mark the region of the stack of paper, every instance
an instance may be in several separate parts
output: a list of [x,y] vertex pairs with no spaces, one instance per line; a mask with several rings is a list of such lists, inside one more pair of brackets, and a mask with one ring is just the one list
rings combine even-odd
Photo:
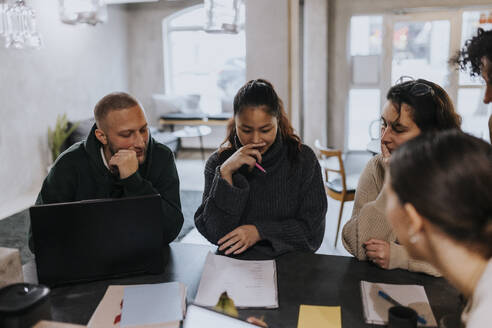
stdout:
[[275,260],[255,261],[249,261],[233,259],[225,256],[214,255],[210,252],[207,256],[195,301],[196,304],[204,306],[215,306],[221,294],[225,291],[234,302],[236,307],[241,308],[278,308],[278,299],[276,265]]
[[428,300],[423,286],[415,285],[401,285],[377,283],[372,283],[365,281],[361,281],[361,288],[364,316],[367,323],[382,325],[388,324],[388,309],[395,305],[378,295],[378,291],[382,291],[389,295],[400,304],[407,306],[415,310],[419,315],[425,319],[426,325],[419,324],[419,326],[432,327],[436,327],[437,324]]
[[180,322],[184,317],[186,306],[186,288],[184,284],[177,282],[127,286],[109,286],[103,298],[99,304],[89,322],[88,327],[92,328],[113,327],[117,328],[121,327],[158,328],[178,328]]

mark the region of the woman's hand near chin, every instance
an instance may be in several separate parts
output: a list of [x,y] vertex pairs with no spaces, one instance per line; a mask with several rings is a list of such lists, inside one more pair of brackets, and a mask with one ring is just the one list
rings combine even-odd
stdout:
[[389,166],[389,162],[391,157],[391,154],[388,148],[385,144],[381,144],[381,153],[383,157],[383,164],[386,170]]
[[267,144],[263,142],[262,143],[252,144],[248,144],[240,148],[230,157],[221,165],[220,171],[222,178],[226,180],[229,184],[233,185],[232,178],[233,173],[237,171],[242,165],[247,165],[251,171],[257,162],[261,164],[262,156],[258,148],[264,147]]

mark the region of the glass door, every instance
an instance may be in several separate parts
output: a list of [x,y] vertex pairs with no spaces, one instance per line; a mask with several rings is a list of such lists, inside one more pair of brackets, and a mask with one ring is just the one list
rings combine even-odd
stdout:
[[459,36],[461,22],[458,12],[428,12],[426,13],[416,13],[390,16],[386,25],[386,33],[392,38],[385,38],[387,51],[384,59],[386,71],[383,75],[386,79],[385,83],[386,89],[395,84],[398,79],[403,76],[408,76],[415,79],[422,78],[438,84],[446,90],[454,101],[456,100],[456,88],[459,74],[454,69],[450,69],[448,63],[449,59],[460,47],[460,37],[452,38],[453,35]]

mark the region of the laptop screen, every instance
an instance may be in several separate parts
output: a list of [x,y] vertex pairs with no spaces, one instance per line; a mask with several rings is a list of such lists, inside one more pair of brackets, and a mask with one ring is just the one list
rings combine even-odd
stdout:
[[164,216],[159,195],[114,199],[101,199],[34,206],[30,208],[31,223],[39,282],[49,285],[54,285],[68,282],[106,278],[111,276],[145,272],[158,273],[163,271],[163,224]]

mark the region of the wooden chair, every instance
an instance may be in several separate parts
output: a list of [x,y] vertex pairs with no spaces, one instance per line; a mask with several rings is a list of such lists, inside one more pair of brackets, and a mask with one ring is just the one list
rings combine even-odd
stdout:
[[[346,174],[342,157],[342,150],[331,149],[321,146],[319,140],[315,140],[315,147],[319,153],[319,157],[322,161],[322,169],[324,170],[325,182],[324,182],[326,194],[330,197],[341,202],[336,233],[334,246],[336,247],[342,218],[344,203],[348,201],[353,201],[355,197],[355,186],[347,186]],[[330,179],[330,172],[335,172],[338,176],[334,179]]]

